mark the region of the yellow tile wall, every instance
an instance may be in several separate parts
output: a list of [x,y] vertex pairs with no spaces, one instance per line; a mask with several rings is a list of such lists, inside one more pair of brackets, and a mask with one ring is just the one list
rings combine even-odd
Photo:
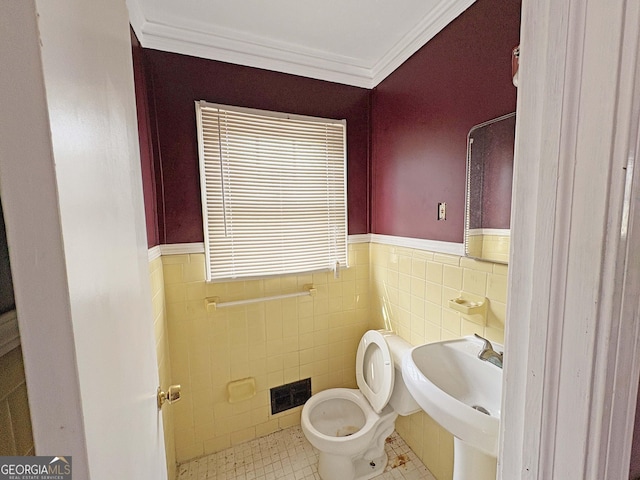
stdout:
[[[497,343],[503,343],[506,306],[507,266],[461,257],[373,243],[349,245],[351,266],[336,281],[331,274],[298,275],[262,280],[205,284],[204,278],[204,254],[162,256],[151,268],[161,377],[183,385],[183,400],[165,410],[174,415],[165,420],[165,431],[176,433],[165,440],[179,462],[217,451],[298,423],[301,407],[276,415],[270,415],[269,388],[308,377],[312,378],[313,393],[335,387],[355,388],[355,353],[359,339],[366,329],[391,328],[413,345],[478,333]],[[453,437],[422,412],[408,417],[399,417],[396,427],[399,432],[439,480],[452,479]],[[317,286],[316,297],[302,297],[206,311],[204,299],[213,296],[225,301],[296,292],[309,282]],[[466,318],[447,307],[448,300],[457,296],[461,291],[489,297],[489,311],[486,325],[480,325],[475,318]],[[227,383],[247,377],[256,378],[257,394],[251,399],[234,405],[227,402]],[[159,299],[163,287],[164,305]]]
[[510,236],[506,235],[484,235],[482,241],[482,258],[502,262],[507,262],[509,257],[510,241]]
[[14,456],[35,455],[32,433],[32,427],[28,402],[27,392],[22,353],[20,345],[0,358],[0,456]]
[[[499,235],[476,233],[470,233],[467,239],[467,250],[470,256],[484,259],[488,261],[499,262],[508,262],[510,246],[510,235]],[[479,229],[474,232],[480,232],[483,231]]]
[[[169,348],[168,327],[165,312],[165,292],[162,258],[156,258],[149,263],[151,289],[157,357],[160,384],[162,388],[166,388],[173,383],[171,377],[171,370]],[[165,405],[162,410],[163,424],[167,466],[168,480],[174,480],[176,476],[175,438],[172,406]]]
[[[205,283],[204,254],[172,255],[162,256],[172,381],[183,386],[183,400],[171,406],[174,416],[176,458],[179,462],[221,450],[228,447],[299,423],[301,407],[271,416],[269,388],[311,377],[313,394],[327,388],[344,387],[355,388],[355,355],[359,339],[369,326],[371,301],[369,297],[370,279],[369,244],[351,244],[349,248],[350,267],[342,271],[339,280],[327,273],[287,276],[263,280]],[[205,297],[219,297],[221,302],[302,291],[303,284],[315,284],[318,293],[313,297],[300,297],[206,311]],[[228,402],[227,387],[229,382],[247,377],[255,377],[257,394],[249,400],[232,404]]]
[[[370,247],[370,271],[371,277],[370,296],[372,304],[370,328],[390,328],[414,345],[435,341],[455,338],[477,333],[494,342],[503,344],[506,313],[507,265],[479,261],[469,258],[372,243]],[[452,479],[453,459],[453,437],[424,413],[420,412],[408,417],[399,417],[396,423],[396,430],[439,480],[448,480]],[[490,300],[486,325],[482,325],[474,317],[468,318],[448,308],[448,300],[457,297],[461,291],[486,297]]]

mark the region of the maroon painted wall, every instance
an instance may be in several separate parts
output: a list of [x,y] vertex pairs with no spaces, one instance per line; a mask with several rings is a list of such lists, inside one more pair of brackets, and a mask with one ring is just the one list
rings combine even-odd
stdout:
[[[462,243],[464,220],[466,154],[466,136],[472,126],[515,110],[516,90],[511,81],[511,49],[519,43],[520,12],[521,2],[517,0],[479,0],[417,52],[378,86],[372,94],[372,232],[376,233]],[[447,220],[437,221],[437,202],[447,202]]]
[[159,245],[158,224],[158,212],[156,206],[157,201],[151,122],[149,111],[147,81],[144,73],[143,50],[135,34],[131,31],[132,52],[133,62],[139,139],[145,213],[148,247]]
[[159,243],[165,244],[203,241],[194,100],[205,100],[209,102],[321,117],[347,120],[347,156],[349,234],[368,233],[368,203],[369,111],[370,91],[366,89],[181,55],[145,49],[144,53],[151,117],[156,123],[157,146],[156,163],[161,168],[155,182],[158,195],[158,225]]
[[630,472],[630,476],[629,478],[633,480],[640,479],[640,396],[637,403],[634,432],[631,456]]

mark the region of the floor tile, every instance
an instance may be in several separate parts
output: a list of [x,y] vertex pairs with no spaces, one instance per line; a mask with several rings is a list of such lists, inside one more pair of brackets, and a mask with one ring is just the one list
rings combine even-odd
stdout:
[[[317,452],[306,439],[299,426],[294,426],[222,451],[184,463],[178,466],[177,480],[321,480],[317,471]],[[436,480],[434,477],[398,434],[394,432],[386,441],[385,450],[389,458],[388,464],[383,472],[375,478],[379,480]]]

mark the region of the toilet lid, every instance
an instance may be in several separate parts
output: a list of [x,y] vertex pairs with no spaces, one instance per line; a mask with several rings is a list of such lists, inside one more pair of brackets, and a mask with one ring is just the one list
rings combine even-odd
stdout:
[[390,399],[394,384],[394,368],[393,359],[388,346],[382,334],[378,331],[371,330],[364,334],[357,349],[356,368],[356,374],[357,384],[360,390],[367,399],[375,412],[380,413]]

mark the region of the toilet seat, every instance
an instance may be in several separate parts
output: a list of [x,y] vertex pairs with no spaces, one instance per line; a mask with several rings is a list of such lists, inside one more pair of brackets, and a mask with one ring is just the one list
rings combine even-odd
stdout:
[[[300,418],[303,429],[313,429],[315,436],[324,441],[328,441],[334,444],[340,444],[351,443],[359,437],[369,435],[374,425],[379,419],[379,415],[374,412],[364,395],[358,389],[336,388],[322,391],[314,395],[304,405],[305,414]],[[337,425],[332,428],[319,425],[322,420],[331,422],[332,416],[337,418],[339,416],[347,419],[344,425]],[[336,408],[342,402],[349,402],[354,406],[351,412],[354,416],[350,415],[342,409]],[[355,429],[350,435],[340,435],[339,430],[345,426]],[[325,410],[335,410],[330,414],[325,416]]]
[[383,335],[378,331],[369,330],[364,334],[358,346],[356,360],[356,378],[358,387],[376,413],[380,413],[387,404],[393,391],[395,374],[393,359],[387,343]]

